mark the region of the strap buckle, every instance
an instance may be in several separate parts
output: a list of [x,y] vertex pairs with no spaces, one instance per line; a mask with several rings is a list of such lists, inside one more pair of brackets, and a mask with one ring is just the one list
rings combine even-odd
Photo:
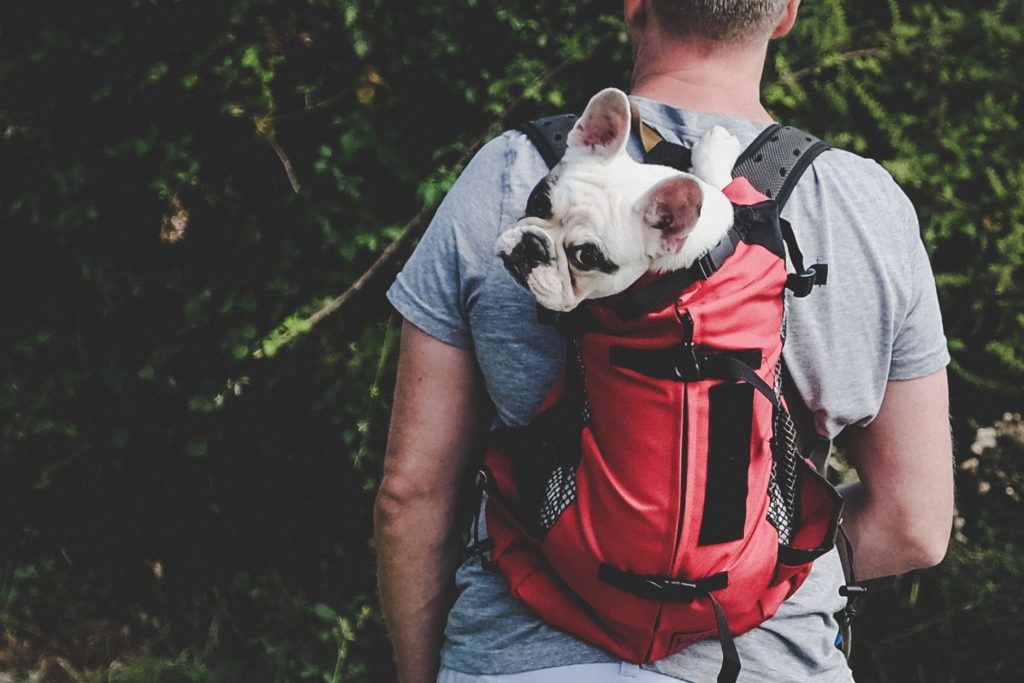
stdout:
[[695,349],[695,345],[691,342],[682,344],[682,357],[675,362],[672,367],[676,379],[686,382],[694,382],[703,380],[704,376],[702,364],[703,354],[698,354]]
[[820,286],[826,284],[827,280],[827,264],[815,264],[807,268],[802,272],[787,275],[786,287],[792,291],[795,297],[802,298],[810,294],[814,286]]
[[840,586],[838,590],[839,594],[844,597],[856,597],[864,594],[868,592],[868,588],[862,585],[846,584],[847,585]]
[[721,264],[715,262],[712,249],[695,260],[694,265],[702,279],[707,280],[717,271]]

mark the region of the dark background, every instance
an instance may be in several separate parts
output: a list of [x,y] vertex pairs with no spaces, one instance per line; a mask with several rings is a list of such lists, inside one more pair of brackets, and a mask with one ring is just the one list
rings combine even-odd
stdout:
[[[391,678],[390,655],[374,594],[371,507],[384,446],[398,326],[382,294],[434,207],[480,139],[536,115],[579,109],[605,85],[628,86],[629,52],[616,3],[354,0],[41,0],[6,0],[0,17],[0,672],[58,681],[376,681]],[[769,58],[764,99],[776,116],[883,163],[914,199],[935,269],[950,343],[958,476],[958,520],[949,556],[940,568],[875,583],[860,623],[854,667],[862,681],[1018,681],[1024,674],[1023,522],[1024,230],[1022,219],[1021,69],[1024,65],[1024,10],[1019,2],[824,0],[805,4],[796,29]],[[327,315],[308,318],[345,291]],[[374,276],[349,289],[376,262]]]

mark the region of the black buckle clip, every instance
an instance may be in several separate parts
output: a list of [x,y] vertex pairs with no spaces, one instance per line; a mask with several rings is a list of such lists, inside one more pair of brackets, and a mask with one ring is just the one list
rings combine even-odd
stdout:
[[694,343],[682,343],[683,350],[683,354],[680,360],[673,364],[673,370],[676,377],[679,381],[689,382],[700,381],[704,379],[702,366],[700,357],[696,352]]
[[652,599],[658,599],[676,602],[692,602],[702,590],[696,583],[676,579],[660,578],[643,578],[644,583],[651,588],[655,589],[655,595],[648,596]]
[[713,256],[714,248],[697,258],[694,264],[702,279],[707,280],[718,270],[720,264],[716,263]]
[[855,597],[867,593],[868,589],[867,587],[859,585],[844,585],[839,587],[839,594],[844,597]]
[[815,285],[824,285],[827,281],[827,264],[816,264],[810,266],[801,273],[790,274],[787,276],[786,287],[792,291],[795,297],[802,298],[810,294]]

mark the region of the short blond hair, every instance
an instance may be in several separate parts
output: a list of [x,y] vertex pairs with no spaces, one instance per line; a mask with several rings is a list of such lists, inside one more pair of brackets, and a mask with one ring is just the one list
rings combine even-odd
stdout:
[[781,19],[789,0],[651,0],[658,19],[667,30],[680,37],[700,38],[716,42],[728,43],[745,42],[766,37],[775,27]]

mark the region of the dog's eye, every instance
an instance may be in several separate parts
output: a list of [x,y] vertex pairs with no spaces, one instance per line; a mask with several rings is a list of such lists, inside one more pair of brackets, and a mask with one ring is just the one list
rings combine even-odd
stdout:
[[567,252],[567,256],[570,263],[579,270],[587,271],[596,269],[600,267],[606,262],[599,248],[594,243],[587,243],[580,245],[571,247]]

